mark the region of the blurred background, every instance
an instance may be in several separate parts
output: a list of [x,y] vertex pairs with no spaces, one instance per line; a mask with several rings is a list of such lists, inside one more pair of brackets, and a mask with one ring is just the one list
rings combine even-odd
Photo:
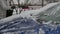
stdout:
[[[55,3],[55,2],[59,2],[60,0],[0,0],[0,20],[1,18],[5,18],[11,16],[11,15],[20,14],[22,11],[27,11],[27,10],[36,10],[36,9],[39,9],[47,5],[47,4],[49,4],[49,3]],[[19,13],[20,10],[20,13]],[[19,9],[19,10],[18,9]],[[18,11],[17,10],[18,10]]]

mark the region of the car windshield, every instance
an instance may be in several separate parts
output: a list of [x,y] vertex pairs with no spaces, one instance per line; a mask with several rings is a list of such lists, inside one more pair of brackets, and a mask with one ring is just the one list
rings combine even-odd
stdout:
[[56,21],[60,21],[60,4],[58,4],[54,6],[49,8],[49,9],[46,10],[38,14],[38,18],[41,20],[51,20]]

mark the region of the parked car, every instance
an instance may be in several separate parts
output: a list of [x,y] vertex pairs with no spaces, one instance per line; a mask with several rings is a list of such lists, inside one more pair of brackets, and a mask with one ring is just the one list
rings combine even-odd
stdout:
[[41,20],[44,24],[46,21],[46,25],[48,23],[53,23],[51,22],[57,23],[55,22],[60,23],[60,3],[59,2],[57,3],[53,3],[49,4],[46,6],[40,9],[36,10],[27,11],[21,14],[23,17],[31,17],[39,22],[41,22]]
[[[54,24],[59,24],[60,22],[60,3],[59,3],[55,5],[50,7],[50,8],[47,9],[35,15],[36,16],[38,16],[38,20],[37,18],[38,21],[50,22]],[[47,7],[48,7],[48,6],[47,5]]]

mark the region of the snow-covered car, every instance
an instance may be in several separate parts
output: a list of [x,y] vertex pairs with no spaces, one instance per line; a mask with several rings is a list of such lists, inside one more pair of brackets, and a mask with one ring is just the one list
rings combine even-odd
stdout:
[[42,21],[48,22],[56,24],[59,24],[60,22],[60,3],[57,4],[53,6],[52,6],[44,11],[37,14],[34,16],[38,16],[38,19],[37,19],[39,22]]
[[42,21],[43,21],[44,24],[46,21],[46,24],[53,23],[51,22],[57,23],[55,22],[60,23],[60,3],[59,2],[57,3],[53,3],[49,4],[46,6],[40,9],[36,10],[27,11],[21,14],[21,16],[26,17],[31,17],[39,22]]

